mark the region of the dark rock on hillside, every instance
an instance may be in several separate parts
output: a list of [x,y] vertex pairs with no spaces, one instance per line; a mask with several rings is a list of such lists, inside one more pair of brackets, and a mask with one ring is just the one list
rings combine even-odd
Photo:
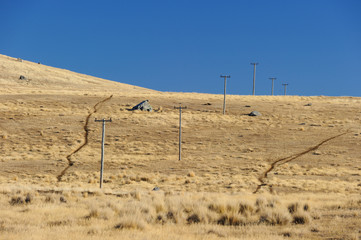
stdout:
[[256,111],[253,111],[247,115],[252,116],[261,116],[262,114],[260,112]]
[[143,101],[137,105],[135,106],[131,109],[129,110],[133,111],[136,110],[147,111],[152,112],[153,110],[152,106],[150,105],[148,100],[144,100],[146,101]]

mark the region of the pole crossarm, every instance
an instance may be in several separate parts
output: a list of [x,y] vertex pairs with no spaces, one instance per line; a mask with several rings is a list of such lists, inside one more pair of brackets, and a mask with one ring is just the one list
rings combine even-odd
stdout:
[[187,106],[181,106],[179,107],[174,107],[174,109],[187,109]]
[[108,119],[96,119],[95,117],[95,122],[112,122],[112,118]]

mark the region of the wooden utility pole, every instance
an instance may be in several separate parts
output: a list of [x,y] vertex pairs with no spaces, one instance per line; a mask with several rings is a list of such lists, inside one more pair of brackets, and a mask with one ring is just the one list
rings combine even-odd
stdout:
[[286,93],[287,85],[289,84],[282,84],[284,87],[284,94],[286,97]]
[[105,122],[112,122],[112,120],[111,118],[107,120],[105,119],[103,119],[99,120],[95,119],[95,122],[102,122],[102,138],[101,155],[101,160],[100,177],[100,188],[102,188],[103,178],[104,161],[104,150],[105,134]]
[[255,95],[255,83],[256,69],[256,65],[260,64],[258,63],[251,63],[251,65],[254,65],[253,78],[253,95]]
[[272,77],[268,79],[272,80],[272,87],[271,94],[273,97],[274,93],[274,80],[278,79],[274,77]]
[[229,78],[232,76],[228,75],[222,75],[219,77],[224,78],[224,94],[223,109],[223,115],[225,115],[226,105],[226,84],[227,78]]
[[181,152],[182,146],[181,148],[182,140],[182,132],[181,128],[182,124],[181,120],[182,118],[182,109],[187,109],[187,107],[186,106],[182,107],[181,105],[181,103],[179,107],[174,107],[175,109],[179,109],[179,162],[181,159]]

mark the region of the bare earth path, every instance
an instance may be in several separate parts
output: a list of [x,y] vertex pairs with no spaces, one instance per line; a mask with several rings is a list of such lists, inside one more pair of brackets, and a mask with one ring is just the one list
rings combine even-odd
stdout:
[[94,113],[96,113],[103,103],[110,100],[111,99],[113,95],[111,95],[111,96],[98,102],[98,103],[94,105],[93,110],[87,115],[84,126],[83,125],[84,133],[84,142],[77,148],[68,155],[67,154],[66,158],[68,161],[68,165],[57,177],[58,181],[61,181],[61,179],[69,168],[72,166],[73,166],[74,162],[71,160],[71,156],[75,154],[88,144],[89,131],[88,127],[89,123],[89,120]]
[[263,186],[267,186],[267,185],[264,181],[265,177],[266,179],[268,174],[269,173],[277,166],[279,166],[290,162],[306,154],[316,150],[322,145],[327,142],[331,140],[346,134],[348,133],[344,133],[334,136],[322,141],[318,144],[300,153],[296,154],[283,158],[279,159],[275,161],[271,164],[270,168],[265,171],[258,180],[259,180],[261,184],[257,186],[256,190],[252,193],[257,193],[260,189]]

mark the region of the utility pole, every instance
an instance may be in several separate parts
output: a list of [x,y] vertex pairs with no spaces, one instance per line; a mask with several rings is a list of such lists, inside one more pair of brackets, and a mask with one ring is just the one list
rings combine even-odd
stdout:
[[271,94],[273,97],[274,93],[274,80],[278,79],[274,77],[272,77],[268,79],[272,80],[272,87]]
[[253,78],[253,95],[255,95],[255,81],[256,69],[256,65],[260,64],[258,63],[251,63],[251,65],[254,65]]
[[174,107],[174,109],[179,109],[179,162],[181,159],[181,152],[182,136],[181,123],[182,113],[182,109],[187,109],[187,107],[186,106],[182,107],[180,103],[180,106],[178,107]]
[[101,161],[100,178],[100,188],[102,188],[103,178],[104,161],[104,149],[105,133],[105,122],[112,122],[112,120],[111,118],[107,120],[105,119],[103,119],[99,120],[95,119],[95,122],[102,122],[102,139],[101,156]]
[[223,109],[223,115],[225,115],[226,105],[226,84],[227,78],[229,78],[232,76],[228,75],[220,75],[221,78],[224,78],[224,94]]
[[287,85],[289,84],[282,84],[284,87],[284,94],[286,97],[286,93]]

